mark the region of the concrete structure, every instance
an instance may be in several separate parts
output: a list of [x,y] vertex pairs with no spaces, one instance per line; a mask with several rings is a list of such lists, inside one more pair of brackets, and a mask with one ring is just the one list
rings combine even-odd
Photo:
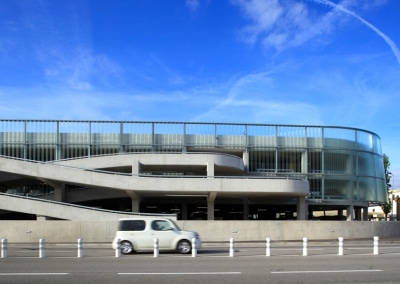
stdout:
[[[74,204],[116,211],[171,214],[176,214],[179,220],[264,220],[329,218],[319,212],[334,211],[336,215],[328,217],[340,220],[368,220],[368,206],[384,203],[387,199],[386,187],[379,136],[366,130],[340,127],[243,124],[137,122],[101,121],[64,121],[0,120],[0,190],[5,193],[35,197],[70,204]],[[53,210],[39,211],[37,200],[31,203],[32,210],[28,212],[20,206],[17,197],[0,196],[0,209],[4,210],[0,218],[52,218],[74,220],[85,220],[91,213],[73,213],[74,206],[60,215]],[[26,215],[16,215],[9,212],[21,212]]]
[[[273,241],[295,240],[300,241],[305,237],[311,240],[337,240],[339,236],[345,239],[358,239],[362,238],[371,239],[375,236],[382,238],[400,237],[400,222],[372,222],[368,221],[354,222],[328,221],[239,221],[176,221],[181,229],[195,231],[199,233],[203,242],[228,242],[230,238],[234,238],[236,242],[247,241],[256,241],[265,242],[268,236]],[[111,244],[117,229],[117,221],[47,221],[43,222],[37,221],[0,221],[0,239],[8,239],[8,243],[37,243],[39,239],[45,239],[47,243],[76,243],[77,239],[83,239],[85,243],[92,242],[105,242]]]

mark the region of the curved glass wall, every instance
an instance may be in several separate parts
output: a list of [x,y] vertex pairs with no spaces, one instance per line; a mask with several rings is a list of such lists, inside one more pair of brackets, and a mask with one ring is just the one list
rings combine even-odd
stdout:
[[141,152],[215,152],[232,154],[245,158],[246,175],[305,178],[310,184],[310,199],[350,201],[386,202],[386,188],[380,139],[375,133],[359,129],[342,127],[251,124],[141,122],[110,121],[0,120],[0,155],[39,161],[49,161],[89,156]]

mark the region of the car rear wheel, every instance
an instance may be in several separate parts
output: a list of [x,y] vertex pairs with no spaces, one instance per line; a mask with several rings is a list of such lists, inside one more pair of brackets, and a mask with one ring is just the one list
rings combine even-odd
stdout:
[[192,246],[191,248],[191,243],[187,240],[182,240],[178,243],[177,247],[177,251],[183,254],[186,254],[191,252]]
[[128,241],[122,241],[120,244],[120,249],[122,254],[131,254],[133,251],[133,245]]

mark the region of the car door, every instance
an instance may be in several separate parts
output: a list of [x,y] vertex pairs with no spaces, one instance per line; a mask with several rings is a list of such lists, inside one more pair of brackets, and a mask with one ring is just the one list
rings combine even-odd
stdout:
[[156,238],[159,240],[159,246],[160,250],[162,249],[166,250],[167,249],[175,249],[174,241],[176,237],[178,234],[177,232],[171,225],[167,220],[153,220],[151,226],[153,239]]

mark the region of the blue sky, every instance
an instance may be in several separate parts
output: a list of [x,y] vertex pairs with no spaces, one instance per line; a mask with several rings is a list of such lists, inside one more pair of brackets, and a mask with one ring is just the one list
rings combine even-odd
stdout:
[[400,1],[396,0],[184,0],[177,1],[151,0],[82,0],[78,1],[32,0],[0,0],[0,119],[50,119],[180,121],[329,125],[363,128],[375,132],[382,137],[382,149],[389,157],[394,178],[394,187],[400,187],[400,122],[398,116],[400,97],[400,40],[399,25]]

